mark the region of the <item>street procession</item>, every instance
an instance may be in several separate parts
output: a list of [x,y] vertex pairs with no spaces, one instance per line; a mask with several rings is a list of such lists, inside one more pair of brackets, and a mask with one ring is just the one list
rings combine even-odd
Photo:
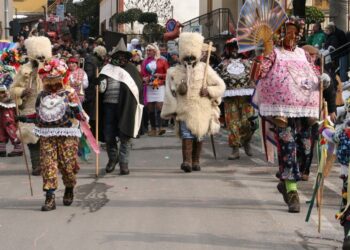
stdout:
[[0,0],[0,249],[251,249],[350,249],[350,187],[348,183],[350,171],[350,0],[312,0],[158,0],[43,0],[33,1]]

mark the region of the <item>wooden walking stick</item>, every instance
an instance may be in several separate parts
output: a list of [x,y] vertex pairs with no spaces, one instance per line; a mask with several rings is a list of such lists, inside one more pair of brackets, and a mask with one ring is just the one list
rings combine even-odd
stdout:
[[[18,122],[17,125],[20,137],[22,148],[24,158],[27,172],[28,176],[30,189],[31,195],[32,197],[33,195],[33,190],[32,185],[30,172],[29,168],[28,161],[24,145],[23,140],[22,132],[20,127]],[[18,100],[17,96],[15,96],[16,112],[17,117],[19,114],[19,109]]]
[[[95,104],[96,110],[95,117],[96,121],[95,132],[96,142],[97,146],[99,142],[99,87],[100,86],[96,85],[96,106]],[[96,158],[95,169],[96,171],[95,174],[97,178],[99,174],[99,154],[96,154]],[[99,74],[99,70],[97,67],[96,72],[96,76],[97,78]]]

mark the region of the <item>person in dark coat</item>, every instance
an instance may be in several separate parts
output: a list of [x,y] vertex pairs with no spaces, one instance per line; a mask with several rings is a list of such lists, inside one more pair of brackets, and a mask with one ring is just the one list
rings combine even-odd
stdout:
[[[138,70],[130,61],[131,53],[126,50],[126,46],[122,38],[111,53],[111,59],[110,63],[103,67],[99,76],[100,90],[103,94],[102,99],[102,107],[104,118],[102,126],[103,128],[107,148],[108,162],[106,168],[106,173],[110,173],[114,171],[116,165],[119,161],[121,175],[125,175],[129,174],[128,161],[129,163],[129,154],[131,147],[131,138],[136,138],[138,134],[141,123],[143,106],[142,94],[142,79]],[[120,141],[120,149],[118,150],[117,136]]]
[[89,86],[85,90],[85,99],[83,103],[83,108],[90,118],[89,123],[92,132],[95,133],[96,119],[96,91],[95,86],[98,85],[98,75],[103,65],[104,59],[107,54],[106,49],[102,46],[97,46],[93,51],[93,53],[89,55],[85,59],[84,70],[88,76]]

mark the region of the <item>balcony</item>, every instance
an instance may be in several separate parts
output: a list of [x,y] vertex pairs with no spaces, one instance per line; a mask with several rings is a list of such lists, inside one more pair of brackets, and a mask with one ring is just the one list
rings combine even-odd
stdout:
[[235,36],[236,26],[233,20],[234,20],[231,11],[227,8],[220,8],[198,17],[190,20],[182,24],[184,25],[182,30],[186,32],[199,32],[203,35],[206,40],[210,40],[214,41],[221,40],[226,40],[230,38]]

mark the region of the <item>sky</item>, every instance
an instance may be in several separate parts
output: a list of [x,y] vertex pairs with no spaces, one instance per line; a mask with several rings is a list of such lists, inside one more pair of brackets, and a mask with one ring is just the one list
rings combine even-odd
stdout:
[[199,16],[199,0],[173,0],[174,12],[174,19],[181,22],[185,22],[189,20]]

